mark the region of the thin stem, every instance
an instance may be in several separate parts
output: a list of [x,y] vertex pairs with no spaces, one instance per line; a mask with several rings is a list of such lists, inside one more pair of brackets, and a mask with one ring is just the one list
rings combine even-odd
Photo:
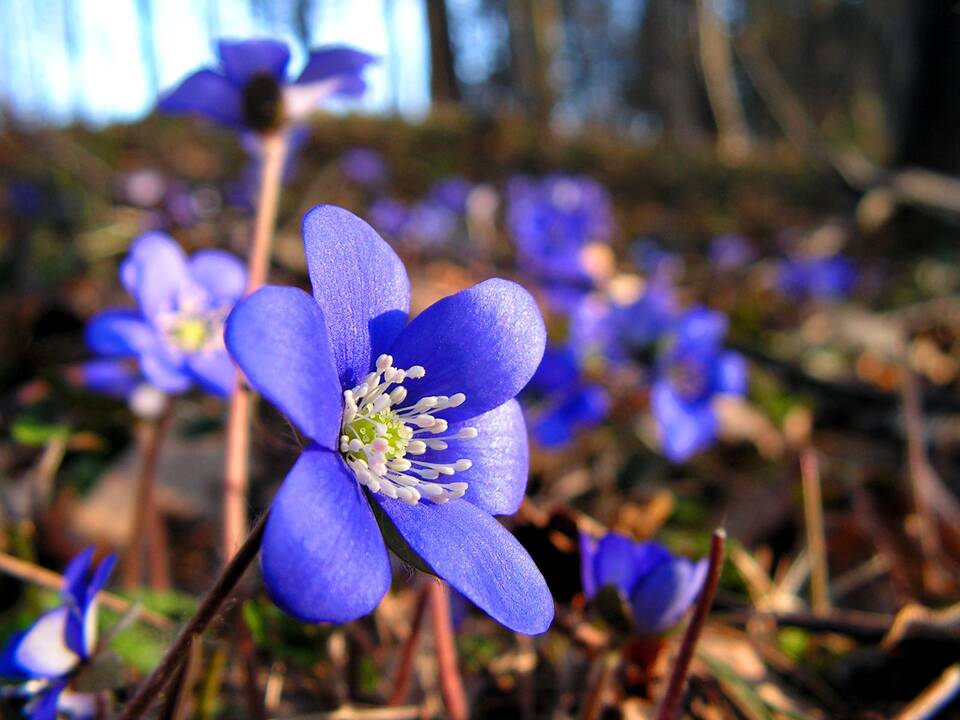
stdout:
[[[237,381],[231,396],[227,427],[227,441],[224,480],[223,558],[227,562],[246,534],[247,496],[249,472],[250,421],[254,405],[253,395],[243,382]],[[277,214],[286,146],[286,135],[282,131],[262,136],[262,170],[253,241],[248,260],[248,295],[259,288],[266,282]]]
[[657,720],[672,720],[677,717],[682,699],[687,677],[695,648],[716,594],[724,561],[724,551],[726,540],[726,531],[720,528],[714,531],[711,542],[707,577],[691,618],[684,633],[679,651],[664,696],[657,714]]
[[392,707],[401,705],[407,696],[417,647],[430,594],[429,585],[431,580],[422,584],[418,592],[415,609],[409,632],[402,649],[400,662],[395,676],[393,688],[387,704]]
[[161,521],[155,502],[155,492],[159,462],[162,446],[172,421],[172,402],[168,398],[162,413],[158,418],[144,419],[138,425],[138,445],[140,457],[140,468],[131,521],[129,545],[123,559],[121,571],[123,588],[129,591],[137,589],[142,581],[142,563],[144,550],[150,554],[151,584],[154,590],[169,590],[169,576],[160,567],[166,555],[165,549],[162,545],[165,539],[160,528]]
[[450,720],[466,720],[468,716],[468,709],[464,690],[458,667],[456,647],[448,594],[445,584],[440,580],[429,579],[427,583],[430,596],[430,607],[433,626],[435,647],[438,664],[441,692]]
[[588,692],[582,715],[582,720],[597,720],[604,706],[604,694],[612,676],[621,662],[621,654],[617,649],[606,652],[595,661],[594,680]]
[[[47,569],[5,553],[0,553],[0,572],[51,590],[60,591],[64,585],[64,577]],[[121,614],[128,613],[134,608],[134,604],[121,597],[105,591],[100,591],[97,596],[100,603],[111,610]],[[170,630],[174,625],[173,621],[162,615],[140,607],[137,612],[137,620],[142,621],[160,630]]]
[[810,559],[812,606],[815,612],[826,612],[831,607],[824,519],[822,503],[822,493],[818,462],[815,450],[808,446],[801,452],[800,463],[808,554]]
[[193,636],[186,660],[181,666],[172,685],[160,714],[160,720],[180,720],[185,717],[190,703],[190,697],[196,678],[196,670],[202,658],[202,644],[199,636]]
[[244,542],[224,569],[213,587],[204,598],[194,615],[182,630],[168,650],[160,664],[140,686],[132,699],[125,707],[120,720],[134,720],[143,716],[157,696],[186,657],[194,638],[201,636],[217,614],[259,552],[264,530],[269,512],[265,512],[259,519]]

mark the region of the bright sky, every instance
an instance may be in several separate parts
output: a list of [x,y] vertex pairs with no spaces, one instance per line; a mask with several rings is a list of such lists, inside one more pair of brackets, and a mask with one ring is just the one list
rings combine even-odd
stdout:
[[[151,111],[156,99],[155,89],[168,89],[189,73],[214,61],[213,47],[218,37],[270,36],[288,40],[294,52],[291,67],[295,73],[302,67],[306,51],[296,40],[293,2],[261,3],[231,0],[3,0],[0,4],[0,102],[25,120],[60,123],[77,118],[89,124],[134,120]],[[370,112],[397,109],[412,116],[424,112],[429,104],[429,61],[423,0],[329,0],[317,3],[309,20],[311,47],[326,44],[349,44],[380,56],[384,61],[367,73],[370,89],[359,107]],[[138,6],[146,9],[153,20],[148,30],[139,22]],[[149,53],[157,54],[153,78]],[[251,11],[251,4],[261,9],[261,15]],[[357,109],[357,101],[342,106]]]

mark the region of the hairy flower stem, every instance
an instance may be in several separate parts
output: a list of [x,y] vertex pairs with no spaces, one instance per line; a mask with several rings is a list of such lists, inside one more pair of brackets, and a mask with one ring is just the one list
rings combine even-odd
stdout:
[[216,616],[259,552],[269,511],[261,516],[243,543],[221,573],[212,589],[205,596],[193,617],[189,620],[168,650],[161,662],[139,687],[134,696],[124,708],[120,720],[135,720],[143,716],[180,666],[186,659],[195,638],[200,637]]
[[388,706],[395,707],[401,705],[407,697],[413,664],[426,610],[431,592],[429,585],[434,583],[431,579],[423,583],[418,591],[415,609],[408,636],[405,641],[401,653],[401,659],[394,680],[393,690],[388,700]]
[[438,664],[441,692],[448,716],[451,720],[468,720],[468,709],[464,690],[458,667],[456,647],[447,587],[441,580],[429,578],[427,582],[430,596],[429,602],[433,626],[435,647]]
[[671,673],[666,691],[656,716],[657,720],[674,720],[678,715],[687,677],[695,648],[716,594],[724,561],[724,552],[726,540],[726,532],[721,527],[714,531],[711,542],[707,577],[691,618],[684,633],[678,654]]
[[620,665],[622,658],[619,650],[615,649],[604,652],[594,663],[594,679],[587,694],[582,715],[582,720],[597,720],[600,716],[604,706],[604,695],[612,677]]
[[[225,470],[224,476],[223,541],[222,553],[225,562],[230,559],[246,532],[247,495],[249,472],[250,422],[254,406],[254,396],[243,382],[238,380],[231,395],[227,426]],[[283,131],[262,135],[262,155],[261,178],[252,246],[248,258],[248,295],[259,288],[266,282],[277,214],[286,146],[286,137]]]
[[169,398],[160,417],[141,420],[137,428],[140,467],[135,499],[133,504],[128,548],[122,562],[122,583],[125,590],[136,590],[142,581],[142,564],[144,549],[149,554],[150,588],[160,591],[168,590],[170,585],[166,534],[163,530],[162,521],[155,502],[155,493],[158,467],[162,445],[171,425],[173,404]]

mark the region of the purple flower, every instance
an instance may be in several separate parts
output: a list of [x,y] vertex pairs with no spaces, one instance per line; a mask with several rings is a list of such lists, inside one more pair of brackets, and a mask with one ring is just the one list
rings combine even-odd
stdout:
[[739,269],[754,261],[756,257],[756,251],[747,239],[738,233],[727,233],[713,238],[710,245],[709,258],[711,263],[720,270],[727,271]]
[[233,388],[235,370],[223,344],[223,325],[228,312],[245,291],[246,271],[234,256],[219,250],[200,251],[189,259],[175,241],[162,233],[149,233],[137,239],[120,269],[120,278],[125,288],[137,301],[138,309],[116,309],[103,312],[91,319],[86,332],[87,343],[93,351],[107,358],[136,358],[145,380],[168,393],[183,393],[196,382],[212,393],[227,397]]
[[91,566],[93,547],[83,551],[71,561],[64,573],[63,604],[43,614],[26,630],[13,635],[0,653],[0,675],[16,680],[31,682],[24,688],[32,697],[26,708],[30,717],[39,720],[55,720],[58,710],[76,718],[94,717],[92,697],[70,691],[67,686],[70,676],[92,657],[97,645],[97,595],[108,580],[116,561],[115,555],[108,555],[94,570]]
[[558,175],[548,177],[539,182],[524,178],[515,178],[508,185],[507,223],[517,249],[517,260],[522,269],[540,279],[590,285],[593,279],[589,257],[584,253],[591,244],[609,244],[613,225],[610,199],[603,187],[587,177]]
[[841,255],[815,257],[792,257],[782,261],[779,271],[779,285],[785,294],[793,298],[808,298],[826,300],[842,299],[851,293],[856,282],[857,276],[856,268],[849,259]]
[[454,213],[462,214],[466,212],[468,199],[473,187],[472,182],[460,177],[449,177],[434,184],[428,194],[428,199]]
[[386,179],[387,166],[383,157],[378,151],[367,148],[356,148],[344,154],[340,161],[339,166],[344,175],[353,182],[364,187],[371,187],[379,185]]
[[539,633],[548,629],[554,605],[541,574],[513,536],[491,516],[516,512],[523,497],[528,474],[528,449],[522,413],[514,397],[528,383],[543,355],[546,328],[532,296],[515,283],[495,278],[437,302],[408,323],[409,283],[401,260],[371,227],[344,209],[320,205],[305,216],[303,234],[313,297],[295,288],[265,287],[239,303],[227,321],[226,344],[253,387],[280,408],[312,442],[287,476],[274,500],[263,541],[261,560],[265,585],[276,603],[292,615],[310,622],[346,622],[370,612],[390,586],[390,568],[385,541],[403,558],[438,575],[500,623],[520,632]]
[[593,599],[605,586],[612,586],[621,592],[629,604],[635,631],[640,634],[660,634],[674,626],[694,603],[705,582],[708,566],[705,560],[694,562],[671,554],[667,548],[655,542],[636,542],[622,535],[609,533],[599,540],[581,531],[580,538],[582,583],[587,599]]
[[456,231],[458,226],[456,214],[445,206],[428,199],[414,205],[411,209],[403,230],[402,237],[404,243],[417,250],[436,249],[442,247],[448,243]]
[[391,238],[397,238],[403,233],[410,216],[410,210],[401,202],[389,197],[382,197],[375,201],[369,208],[371,223],[377,230]]
[[695,308],[686,312],[669,332],[668,341],[658,360],[658,377],[652,388],[652,408],[661,433],[663,451],[671,461],[684,461],[710,444],[716,436],[719,424],[711,403],[720,394],[744,395],[746,391],[747,371],[743,356],[725,348],[722,343],[727,329],[727,319],[720,313],[702,308]]
[[569,347],[548,347],[536,372],[523,392],[535,410],[531,430],[538,443],[546,448],[557,448],[569,444],[579,432],[599,425],[608,416],[610,403],[609,395],[602,386],[586,382],[581,376],[576,356]]
[[176,88],[160,100],[158,106],[161,111],[177,114],[200,114],[230,128],[264,133],[278,128],[288,120],[298,121],[303,119],[325,98],[335,95],[353,97],[361,95],[366,87],[361,71],[376,58],[366,53],[349,47],[327,47],[311,52],[306,67],[294,82],[287,79],[290,50],[284,42],[266,39],[253,39],[240,41],[219,41],[218,46],[219,66],[214,69],[203,69],[189,76]]
[[630,249],[630,254],[635,265],[649,277],[656,281],[670,283],[679,277],[684,272],[684,261],[681,255],[662,248],[654,238],[641,237],[634,241]]

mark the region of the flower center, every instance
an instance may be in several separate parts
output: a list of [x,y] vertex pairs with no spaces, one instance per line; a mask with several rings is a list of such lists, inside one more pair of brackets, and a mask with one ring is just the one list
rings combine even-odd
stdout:
[[464,457],[448,463],[432,462],[416,459],[430,450],[441,451],[448,449],[448,439],[468,440],[477,437],[477,428],[465,427],[447,436],[448,422],[435,414],[462,404],[466,398],[463,393],[446,396],[429,396],[404,406],[408,390],[402,385],[406,379],[416,380],[425,376],[425,369],[419,365],[404,370],[393,367],[393,357],[382,354],[377,361],[375,371],[369,373],[360,385],[344,392],[345,402],[340,441],[340,450],[359,483],[371,491],[415,505],[424,497],[438,504],[463,496],[468,486],[466,482],[439,480],[470,469],[472,462]]
[[194,288],[187,288],[182,292],[176,309],[162,313],[156,318],[157,325],[171,345],[182,352],[190,354],[223,348],[223,336],[225,320],[230,308],[213,308],[209,306],[205,295]]
[[243,88],[242,97],[243,112],[246,123],[251,129],[257,132],[265,132],[272,129],[278,125],[281,119],[281,89],[276,79],[268,73],[259,73],[252,76]]
[[688,401],[696,401],[706,394],[709,381],[708,370],[701,361],[691,358],[677,362],[669,368],[669,378],[679,394]]

